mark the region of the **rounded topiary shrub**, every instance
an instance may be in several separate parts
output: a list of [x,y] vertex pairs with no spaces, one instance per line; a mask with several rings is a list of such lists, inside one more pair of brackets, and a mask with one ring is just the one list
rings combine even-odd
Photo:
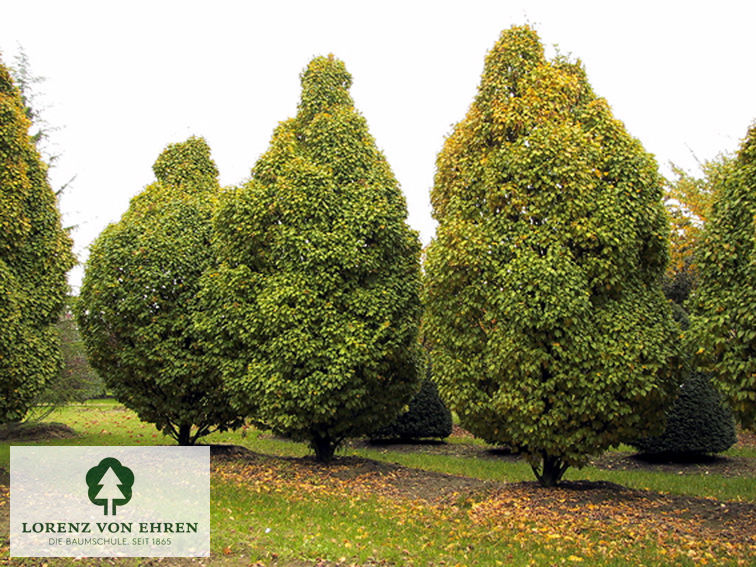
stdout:
[[452,432],[452,418],[451,413],[441,399],[436,386],[429,378],[421,383],[421,388],[410,403],[407,411],[401,414],[390,424],[371,434],[370,438],[374,440],[411,440],[427,438],[447,438]]
[[731,447],[737,440],[734,417],[732,411],[724,402],[718,391],[711,385],[709,375],[695,371],[682,385],[678,396],[668,411],[665,431],[661,434],[636,441],[632,443],[641,453],[651,456],[677,458],[688,458],[722,452]]

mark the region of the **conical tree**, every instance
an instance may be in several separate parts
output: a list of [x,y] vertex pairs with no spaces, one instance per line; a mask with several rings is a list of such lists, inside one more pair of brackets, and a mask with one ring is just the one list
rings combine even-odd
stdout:
[[68,289],[66,274],[74,264],[71,240],[62,226],[55,195],[49,184],[46,165],[42,161],[29,134],[30,123],[26,116],[20,93],[12,81],[7,68],[0,62],[0,389],[0,423],[23,420],[30,406],[51,379],[57,376],[61,362],[57,336],[54,326],[63,310]]
[[395,420],[369,435],[371,440],[416,440],[432,438],[446,438],[452,433],[453,423],[451,412],[443,402],[439,395],[437,387],[429,377],[422,381],[420,389],[410,402],[406,411],[397,416]]
[[710,382],[710,375],[693,371],[682,384],[675,399],[666,412],[665,428],[663,433],[633,441],[632,445],[646,455],[669,459],[691,458],[723,452],[730,448],[737,440],[735,424],[733,412]]
[[215,263],[211,242],[211,219],[220,189],[215,165],[210,157],[210,151],[204,139],[191,138],[185,142],[168,146],[152,166],[158,180],[135,197],[120,221],[107,227],[92,246],[76,311],[81,332],[91,364],[103,377],[108,387],[122,403],[183,445],[194,443],[198,438],[215,430],[223,430],[239,425],[241,421],[231,408],[221,382],[217,361],[203,344],[193,324],[201,275]]
[[700,346],[698,353],[705,370],[712,372],[712,382],[725,393],[741,423],[747,427],[756,425],[756,315],[753,308],[756,303],[756,187],[756,123],[750,127],[736,158],[720,181],[715,191],[714,201],[696,255],[699,272],[699,285],[691,300],[692,307],[691,334],[693,343]]
[[536,33],[526,26],[505,30],[488,56],[477,95],[464,120],[457,125],[438,157],[432,202],[439,229],[427,253],[425,334],[433,351],[434,374],[442,395],[467,429],[490,442],[506,444],[526,454],[538,478],[545,486],[557,483],[569,466],[581,466],[588,458],[652,423],[666,397],[667,371],[675,358],[677,333],[659,283],[667,260],[668,226],[662,203],[662,186],[654,160],[612,115],[607,102],[593,94],[581,65],[560,57],[548,62]]
[[275,131],[269,148],[253,168],[251,182],[224,198],[215,223],[222,268],[206,276],[206,329],[225,350],[224,376],[238,407],[276,432],[310,443],[320,461],[328,461],[343,438],[365,434],[394,418],[415,392],[421,355],[417,337],[420,309],[419,236],[406,225],[406,203],[388,164],[369,133],[365,119],[356,111],[349,93],[351,78],[343,63],[331,56],[314,58],[301,76],[302,94],[296,117],[282,122]]

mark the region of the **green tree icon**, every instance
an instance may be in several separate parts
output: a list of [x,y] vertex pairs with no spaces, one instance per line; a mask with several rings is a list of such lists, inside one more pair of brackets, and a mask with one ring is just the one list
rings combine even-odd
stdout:
[[104,506],[104,514],[108,516],[108,504],[110,501],[110,513],[116,515],[116,507],[124,505],[129,502],[132,496],[132,488],[134,481],[134,475],[131,469],[122,465],[116,458],[106,458],[101,460],[99,464],[88,471],[86,475],[86,482],[89,488],[88,497],[93,504]]

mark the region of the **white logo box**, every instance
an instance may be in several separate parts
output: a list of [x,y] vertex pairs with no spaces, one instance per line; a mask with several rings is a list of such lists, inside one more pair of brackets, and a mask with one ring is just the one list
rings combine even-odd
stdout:
[[10,452],[10,556],[15,557],[208,557],[210,550],[210,447],[93,447],[12,446]]

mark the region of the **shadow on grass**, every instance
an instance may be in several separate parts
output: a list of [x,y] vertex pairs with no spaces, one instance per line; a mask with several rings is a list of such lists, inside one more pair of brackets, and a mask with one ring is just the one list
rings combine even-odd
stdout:
[[18,441],[23,442],[50,439],[65,439],[78,437],[78,433],[73,429],[65,424],[53,422],[40,422],[38,423],[21,423],[5,424],[0,427],[0,442],[9,442]]

